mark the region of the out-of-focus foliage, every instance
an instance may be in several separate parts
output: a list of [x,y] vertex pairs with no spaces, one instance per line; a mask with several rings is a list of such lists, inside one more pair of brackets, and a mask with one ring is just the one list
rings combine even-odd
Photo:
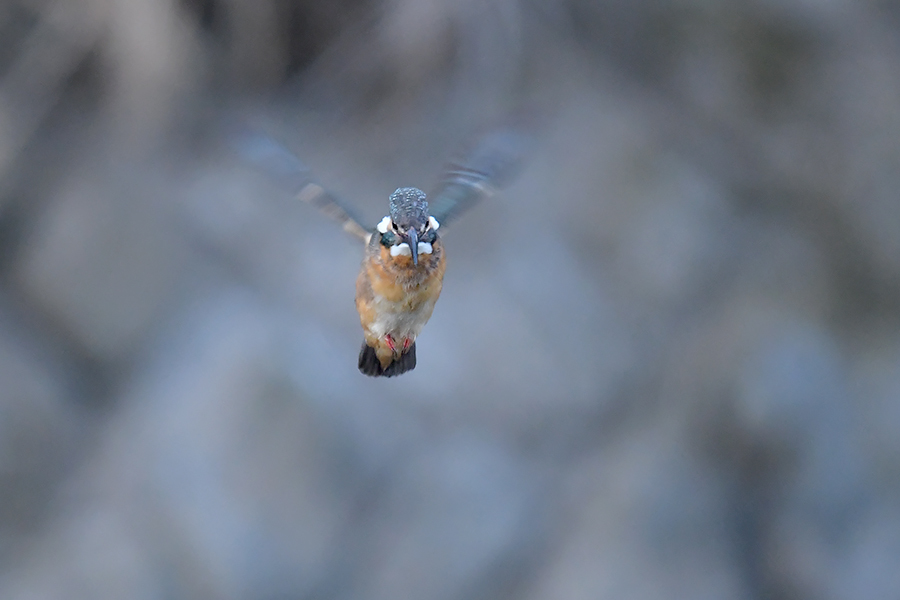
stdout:
[[[892,2],[493,0],[8,0],[0,5],[0,598],[333,598],[541,598],[793,598],[858,600],[895,597],[900,586],[900,80],[900,12]],[[372,225],[386,212],[386,198],[397,186],[431,187],[447,159],[474,134],[524,109],[541,116],[540,140],[520,178],[505,192],[467,214],[445,237],[449,263],[442,299],[418,344],[418,369],[390,382],[366,379],[354,368],[361,334],[351,298],[361,250],[346,235],[229,152],[229,132],[248,124],[278,137]]]

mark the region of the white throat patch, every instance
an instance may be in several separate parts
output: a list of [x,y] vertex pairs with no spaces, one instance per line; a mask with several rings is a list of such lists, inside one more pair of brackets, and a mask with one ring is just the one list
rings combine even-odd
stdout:
[[406,242],[391,246],[390,251],[391,256],[411,256],[411,250],[409,245]]
[[[404,242],[390,247],[390,253],[392,257],[401,256],[411,256],[411,250],[409,244]],[[420,255],[433,253],[433,248],[432,244],[425,242],[418,242],[417,250]]]

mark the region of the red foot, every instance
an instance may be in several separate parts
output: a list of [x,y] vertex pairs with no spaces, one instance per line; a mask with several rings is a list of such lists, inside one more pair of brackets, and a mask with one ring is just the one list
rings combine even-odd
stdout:
[[391,335],[386,333],[385,337],[385,341],[388,346],[392,352],[396,352],[396,347],[395,342]]
[[406,352],[409,348],[411,344],[411,339],[406,337],[403,341],[403,352]]

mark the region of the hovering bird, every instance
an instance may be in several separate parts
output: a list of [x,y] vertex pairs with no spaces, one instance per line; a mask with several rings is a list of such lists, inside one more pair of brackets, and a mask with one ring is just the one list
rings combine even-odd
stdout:
[[294,154],[268,136],[256,134],[242,136],[237,145],[240,153],[254,164],[284,179],[296,190],[297,197],[339,223],[342,228],[367,244],[356,284],[356,304],[364,336],[357,367],[363,374],[375,377],[391,377],[413,370],[416,365],[416,339],[430,318],[441,291],[446,264],[444,245],[438,232],[476,203],[493,195],[513,177],[531,138],[523,129],[510,127],[492,131],[480,138],[449,167],[430,202],[423,191],[414,187],[400,187],[389,196],[389,213],[372,229],[364,228],[335,196],[313,181],[307,168]]

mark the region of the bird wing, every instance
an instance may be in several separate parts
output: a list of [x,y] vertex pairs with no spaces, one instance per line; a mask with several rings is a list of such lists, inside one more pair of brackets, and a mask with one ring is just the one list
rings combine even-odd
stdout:
[[525,155],[532,144],[532,135],[523,127],[506,127],[493,130],[480,138],[466,151],[450,164],[441,183],[436,191],[429,196],[429,212],[443,226],[453,221],[470,208],[481,201],[489,198],[509,184],[517,173]]
[[344,230],[365,242],[369,240],[371,231],[362,226],[351,214],[341,201],[321,186],[313,181],[306,165],[288,149],[267,135],[259,133],[243,133],[235,137],[234,146],[240,156],[257,167],[277,177],[287,187],[293,191],[298,199],[313,206],[323,214],[339,223]]

